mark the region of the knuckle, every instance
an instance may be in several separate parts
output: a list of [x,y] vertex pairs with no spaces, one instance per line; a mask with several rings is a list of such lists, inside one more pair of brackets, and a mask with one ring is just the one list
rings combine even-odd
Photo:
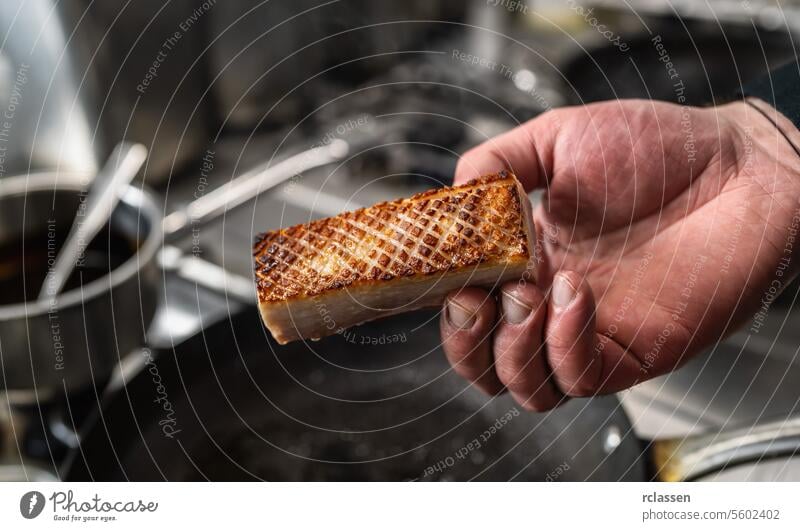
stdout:
[[500,396],[508,390],[498,381],[494,375],[488,374],[476,379],[472,382],[475,387],[484,394],[490,396]]
[[471,355],[470,353],[458,353],[447,357],[453,368],[459,373],[466,372],[472,373],[482,368],[482,364],[478,362],[475,355]]
[[558,402],[546,403],[538,402],[530,402],[521,406],[528,411],[539,413],[543,413],[551,410],[555,408]]
[[578,398],[585,397],[590,397],[596,395],[598,390],[596,386],[585,383],[580,381],[574,382],[568,386],[563,386],[562,389],[566,396]]
[[467,162],[479,155],[479,154],[485,150],[484,144],[480,144],[465,151],[461,157],[459,162]]
[[537,394],[526,398],[527,397],[521,396],[515,397],[515,402],[523,409],[530,412],[543,413],[551,410],[558,406],[559,402],[558,398],[546,398]]
[[574,113],[574,109],[564,108],[551,108],[528,121],[524,127],[530,129],[537,128],[548,129],[552,131],[556,131],[560,130],[563,123],[568,120],[570,116]]
[[489,370],[489,364],[480,353],[474,349],[461,349],[447,351],[447,358],[454,371],[461,377],[471,380],[478,377]]
[[[558,400],[556,396],[558,394],[552,385],[544,375],[537,375],[530,372],[513,372],[505,370],[497,371],[498,380],[508,389],[521,405],[526,406],[526,405],[537,406],[542,404],[546,405],[545,409],[551,409]],[[529,398],[526,403],[524,398]],[[518,399],[522,396],[522,400]]]
[[584,371],[583,375],[567,377],[560,376],[556,370],[555,377],[559,387],[565,396],[578,398],[581,397],[589,397],[597,395],[599,391],[599,382],[597,377],[589,371]]
[[524,364],[504,362],[495,364],[495,371],[499,380],[512,392],[527,393],[531,392],[534,387],[535,379],[531,373],[531,369]]
[[570,357],[572,351],[578,343],[578,338],[568,336],[567,334],[559,333],[554,333],[547,336],[547,343],[548,353],[552,361],[559,362]]

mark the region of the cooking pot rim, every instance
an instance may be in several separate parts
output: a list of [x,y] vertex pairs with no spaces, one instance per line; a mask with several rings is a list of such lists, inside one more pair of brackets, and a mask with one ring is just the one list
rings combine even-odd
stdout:
[[[143,187],[126,185],[119,202],[135,209],[150,222],[149,230],[138,250],[122,264],[107,274],[84,285],[57,295],[54,306],[48,301],[30,301],[0,306],[0,320],[10,320],[22,317],[28,318],[82,304],[105,293],[108,287],[114,288],[128,280],[140,271],[143,265],[152,261],[161,243],[161,216],[150,192]],[[32,174],[5,177],[0,180],[0,199],[21,195],[32,192],[60,190],[79,192],[85,188],[91,174],[68,172],[43,172]]]

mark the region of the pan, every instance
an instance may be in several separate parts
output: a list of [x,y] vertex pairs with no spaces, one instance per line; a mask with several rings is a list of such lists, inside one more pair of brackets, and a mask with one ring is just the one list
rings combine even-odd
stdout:
[[[101,385],[123,356],[146,343],[146,332],[156,310],[161,273],[158,258],[164,241],[172,242],[296,174],[340,160],[348,152],[348,144],[338,139],[327,145],[315,147],[274,164],[265,164],[248,172],[163,218],[152,193],[145,189],[129,186],[122,190],[120,202],[104,230],[88,244],[84,262],[78,266],[63,292],[53,302],[37,301],[36,295],[83,201],[91,175],[47,173],[4,178],[0,183],[0,377],[0,389],[12,403],[35,403],[47,400],[55,393],[70,392],[92,384]],[[175,256],[176,248],[169,246],[170,263],[181,262]],[[223,289],[224,284],[208,287]]]
[[590,481],[645,480],[648,476],[646,445],[636,438],[616,396],[574,400],[550,412],[538,414],[521,410],[508,396],[485,397],[452,372],[440,348],[436,312],[426,310],[384,319],[314,343],[278,346],[262,325],[256,308],[247,306],[173,349],[135,353],[138,363],[127,364],[125,389],[110,393],[84,424],[78,444],[59,472],[64,480],[197,481],[201,480],[338,481]]

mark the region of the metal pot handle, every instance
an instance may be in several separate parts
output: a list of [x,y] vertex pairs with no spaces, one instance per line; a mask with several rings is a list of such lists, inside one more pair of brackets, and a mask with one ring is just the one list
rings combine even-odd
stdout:
[[165,242],[174,241],[186,234],[191,227],[207,223],[227,211],[249,200],[300,173],[344,159],[349,151],[349,144],[341,139],[335,139],[328,144],[312,148],[292,156],[274,165],[266,163],[252,169],[215,190],[195,200],[184,207],[166,216],[161,223]]
[[254,285],[251,279],[231,272],[218,265],[193,255],[188,255],[178,248],[167,244],[159,252],[157,259],[162,270],[175,272],[179,277],[213,292],[223,294],[239,302],[250,305],[255,304],[257,300]]

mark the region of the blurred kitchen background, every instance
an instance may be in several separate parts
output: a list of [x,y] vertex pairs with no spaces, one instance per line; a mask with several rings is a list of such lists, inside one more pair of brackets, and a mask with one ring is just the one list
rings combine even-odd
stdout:
[[[316,146],[345,145],[348,151],[334,163],[292,176],[175,244],[225,270],[233,283],[251,278],[250,245],[255,234],[450,183],[460,152],[554,107],[630,96],[674,101],[677,93],[650,39],[659,34],[684,82],[688,104],[706,105],[728,100],[741,84],[796,56],[794,39],[800,27],[800,2],[747,0],[665,1],[498,0],[373,2],[366,0],[222,1],[4,0],[0,4],[0,104],[6,122],[1,177],[47,170],[94,173],[120,139],[141,141],[151,153],[141,178],[167,213],[255,168],[270,166]],[[447,373],[436,344],[436,318],[425,314],[368,325],[371,337],[404,330],[416,338],[392,348],[366,350],[339,338],[284,351],[266,338],[245,297],[227,297],[166,273],[163,300],[148,340],[186,426],[180,452],[151,425],[152,387],[139,363],[123,364],[103,392],[68,397],[45,410],[29,405],[4,434],[9,477],[36,477],[13,467],[16,461],[38,463],[42,477],[89,479],[159,478],[198,479],[419,479],[511,408],[511,402],[484,399]],[[607,399],[580,402],[548,415],[523,414],[526,428],[502,431],[495,447],[471,456],[468,468],[446,467],[438,479],[620,479],[703,477],[707,479],[800,479],[800,437],[793,422],[800,397],[799,327],[793,286],[774,304],[758,334],[742,332],[675,373]],[[560,439],[577,446],[563,460],[549,444]],[[434,412],[441,403],[450,419],[462,418],[447,432]],[[513,449],[517,452],[506,468],[488,465]],[[214,400],[195,397],[218,388],[228,390]],[[412,428],[379,429],[387,418]],[[10,427],[14,399],[9,398],[3,421]],[[338,379],[333,367],[350,369]],[[367,414],[352,404],[371,404]],[[413,424],[423,410],[427,421]],[[385,395],[410,397],[392,402]],[[704,474],[685,472],[696,465]]]

